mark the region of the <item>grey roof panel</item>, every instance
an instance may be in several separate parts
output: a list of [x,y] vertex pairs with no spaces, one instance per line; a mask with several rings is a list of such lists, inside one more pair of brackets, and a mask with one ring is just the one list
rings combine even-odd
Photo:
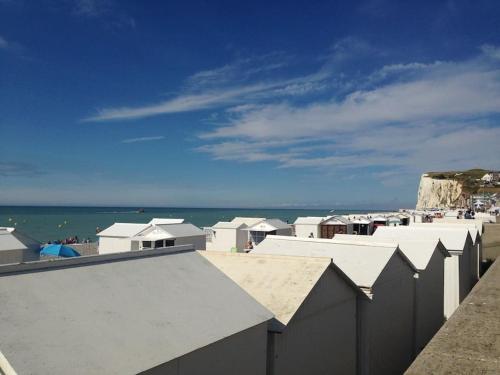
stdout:
[[258,303],[195,251],[154,256],[149,252],[147,257],[54,269],[47,268],[41,272],[26,272],[0,275],[0,350],[19,374],[89,374],[93,373],[122,374],[138,373],[271,319],[273,315]]
[[181,224],[161,224],[156,226],[160,228],[171,235],[174,238],[182,237],[197,236],[206,236],[203,230],[197,227],[190,223],[183,223]]

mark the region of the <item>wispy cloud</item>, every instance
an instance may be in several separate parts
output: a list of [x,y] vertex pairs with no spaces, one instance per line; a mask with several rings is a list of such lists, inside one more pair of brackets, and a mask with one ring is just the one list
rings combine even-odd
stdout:
[[[185,88],[181,94],[171,99],[154,104],[133,107],[106,108],[98,110],[96,115],[83,119],[84,122],[93,122],[115,120],[129,120],[181,112],[196,111],[242,104],[269,99],[300,95],[322,90],[325,85],[325,81],[331,73],[323,72],[317,72],[310,75],[291,78],[276,79],[270,78],[255,82],[252,77],[286,66],[286,62],[268,61],[269,57],[256,59],[239,60],[235,63],[218,69],[203,71],[195,74],[187,79]],[[249,61],[253,61],[253,64],[267,62],[268,64],[250,68]]]
[[142,137],[126,139],[122,140],[121,143],[134,143],[143,142],[156,141],[165,139],[165,137],[163,136],[149,136],[147,137]]
[[[343,71],[356,60],[379,53],[368,44],[356,38],[345,38],[332,46],[314,72],[300,76],[280,78],[282,68],[291,63],[285,58],[280,64],[281,55],[263,58],[252,70],[252,60],[241,60],[223,67],[199,72],[188,78],[180,94],[171,99],[151,105],[102,109],[84,121],[104,121],[120,119],[134,119],[171,113],[213,109],[208,125],[210,129],[198,135],[202,144],[195,151],[206,153],[215,159],[244,162],[269,162],[281,168],[335,169],[339,170],[377,168],[382,177],[384,168],[403,175],[433,168],[473,167],[479,165],[490,167],[500,158],[500,150],[495,145],[500,137],[500,125],[496,120],[500,112],[500,48],[490,45],[483,45],[475,57],[463,61],[407,62],[393,62],[362,74],[346,75]],[[475,142],[483,146],[472,147]]]
[[93,19],[103,19],[106,25],[114,29],[120,29],[124,27],[135,29],[136,25],[135,19],[122,11],[114,0],[68,0],[70,5],[70,10],[73,15],[84,18]]
[[97,17],[109,11],[111,5],[109,1],[105,0],[74,0],[73,5],[73,11],[75,14],[90,17]]
[[41,170],[36,166],[32,164],[28,163],[20,162],[0,161],[0,177],[34,177],[43,174]]
[[4,37],[0,36],[0,49],[7,49],[9,47],[9,43]]
[[[500,124],[495,119],[500,112],[500,66],[496,58],[497,48],[482,46],[482,53],[473,59],[457,62],[414,63],[389,65],[369,74],[358,86],[365,87],[368,80],[375,86],[369,89],[354,89],[342,99],[315,100],[304,105],[298,105],[285,102],[242,108],[213,130],[201,134],[201,139],[208,143],[197,150],[210,154],[215,159],[239,160],[244,162],[264,160],[272,161],[282,168],[331,168],[336,169],[377,167],[390,168],[401,173],[420,171],[431,168],[472,167],[480,165],[491,167],[500,159],[500,149],[495,145],[500,137]],[[273,141],[291,142],[286,148],[276,146]],[[292,143],[300,139],[306,146],[296,147]]]

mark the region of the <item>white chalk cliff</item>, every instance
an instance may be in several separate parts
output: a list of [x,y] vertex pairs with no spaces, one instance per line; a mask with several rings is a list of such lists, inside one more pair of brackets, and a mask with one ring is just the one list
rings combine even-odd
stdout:
[[434,208],[465,207],[466,205],[466,196],[463,192],[462,183],[456,180],[450,179],[437,179],[430,177],[424,173],[421,177],[418,194],[416,209]]

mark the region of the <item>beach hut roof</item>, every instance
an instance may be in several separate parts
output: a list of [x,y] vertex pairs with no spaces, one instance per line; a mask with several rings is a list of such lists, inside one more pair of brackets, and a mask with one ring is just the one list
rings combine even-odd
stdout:
[[328,219],[330,217],[314,217],[310,216],[308,217],[299,217],[295,220],[294,224],[297,225],[317,225],[321,224],[324,220]]
[[213,229],[238,229],[247,227],[247,225],[243,223],[233,222],[227,222],[221,221],[212,226]]
[[428,264],[436,249],[441,252],[445,256],[451,256],[444,246],[439,240],[431,239],[405,239],[395,240],[379,238],[375,238],[372,236],[364,236],[344,234],[336,234],[332,241],[359,242],[381,246],[398,246],[399,248],[419,271],[426,269]]
[[180,218],[154,218],[148,223],[151,224],[155,225],[166,224],[177,224],[184,223],[184,219]]
[[[287,325],[304,302],[320,278],[332,263],[329,257],[306,257],[288,256],[248,253],[250,254],[200,251],[201,254],[223,272],[243,289],[274,314],[278,324],[273,329],[281,331],[283,326]],[[359,288],[349,280],[349,284],[359,292]]]
[[[371,245],[360,243],[336,243],[330,240],[326,239],[300,238],[288,236],[277,236],[269,235],[252,250],[252,253],[264,254],[309,256],[316,257],[328,257],[332,259],[333,263],[360,287],[367,288],[372,288],[390,259],[396,252],[400,252],[397,246],[389,246]],[[407,261],[410,267],[414,267],[401,252],[402,257]]]
[[231,222],[239,225],[244,224],[245,224],[248,226],[252,226],[264,220],[265,220],[265,218],[247,217],[235,217]]
[[71,258],[59,261],[44,261],[22,267],[0,266],[0,293],[3,302],[0,314],[1,351],[17,373],[64,374],[87,374],[98,373],[129,374],[142,372],[270,320],[274,316],[209,262],[195,251],[185,251],[191,246],[180,246],[166,249]]
[[449,221],[437,222],[435,221],[431,223],[413,223],[412,226],[422,227],[426,228],[435,227],[456,229],[459,228],[466,228],[469,232],[472,238],[475,240],[477,236],[481,237],[482,227],[482,222],[478,221],[470,220],[465,221],[465,220],[460,221],[456,220],[457,221]]
[[27,249],[38,250],[40,246],[40,242],[37,241],[20,232],[12,227],[0,227],[0,251],[13,250],[23,250]]
[[441,241],[448,251],[462,252],[464,250],[467,239],[471,237],[467,228],[449,228],[434,226],[427,227],[418,225],[413,225],[409,226],[389,227],[380,227],[374,232],[373,237],[375,238],[392,239],[398,242],[404,239],[420,239],[424,238],[436,240],[441,240]]
[[347,225],[351,223],[349,219],[346,218],[341,216],[332,216],[325,218],[325,220],[321,223],[326,225],[331,224],[336,224]]
[[122,237],[126,238],[128,237],[132,237],[143,231],[147,228],[151,226],[151,224],[137,223],[116,223],[98,233],[97,236],[110,237]]
[[286,223],[279,219],[266,219],[246,229],[249,231],[253,231],[270,232],[275,231],[281,229],[286,229],[291,227],[290,225]]
[[182,223],[180,224],[162,224],[149,227],[132,238],[134,240],[154,240],[186,237],[195,236],[205,236],[205,232],[201,229],[197,227],[190,223]]

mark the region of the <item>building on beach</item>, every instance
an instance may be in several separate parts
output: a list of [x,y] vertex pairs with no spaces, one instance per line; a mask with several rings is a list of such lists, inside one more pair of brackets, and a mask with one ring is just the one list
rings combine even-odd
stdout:
[[246,248],[248,243],[252,242],[253,246],[257,244],[270,234],[286,235],[288,236],[292,235],[292,226],[279,219],[253,218],[251,217],[235,217],[231,222],[217,222],[214,226],[204,228],[207,244],[206,246],[207,250],[223,251],[242,252]]
[[448,319],[472,288],[472,276],[474,272],[472,268],[473,261],[472,254],[474,247],[473,241],[467,228],[451,228],[413,225],[406,227],[384,227],[378,228],[373,237],[379,240],[392,240],[398,242],[404,239],[418,240],[424,238],[435,241],[440,240],[452,257],[445,258],[444,299],[444,316]]
[[199,228],[190,223],[172,221],[171,223],[158,221],[161,219],[152,219],[158,224],[150,223],[146,224],[136,223],[116,223],[105,229],[97,234],[99,241],[99,254],[105,254],[117,252],[144,250],[189,244],[193,245],[198,250],[204,250],[206,241],[205,233]]
[[39,252],[41,245],[39,242],[20,232],[16,228],[10,227],[0,227],[0,264],[17,263],[40,260]]
[[298,217],[293,224],[295,236],[300,237],[309,238],[307,237],[314,238],[320,238],[320,232],[321,234],[320,227],[321,223],[329,217],[315,217],[309,216],[311,217]]
[[391,374],[402,373],[410,364],[414,357],[415,329],[415,282],[414,275],[418,272],[413,265],[397,246],[378,246],[360,243],[341,243],[334,240],[290,237],[282,236],[269,236],[250,253],[294,256],[327,257],[361,289],[370,299],[358,299],[357,317],[358,321],[358,352],[357,356],[358,374]]
[[101,255],[0,267],[0,333],[0,352],[4,360],[0,362],[0,373],[7,373],[8,367],[19,374],[162,374],[183,375],[206,374],[266,374],[267,327],[273,315],[203,257],[190,246],[185,245],[148,251]]
[[[395,241],[390,246],[399,246],[400,250],[406,255],[418,271],[418,277],[416,278],[415,335],[415,341],[416,355],[420,352],[440,328],[444,322],[444,268],[445,258],[451,256],[444,246],[439,240],[425,239],[406,239],[402,238]],[[371,236],[339,235],[333,240],[353,243],[360,242],[377,246],[383,246],[392,240],[375,238]]]
[[431,223],[416,223],[413,225],[422,226],[426,228],[432,227],[439,228],[437,227],[448,228],[466,228],[470,233],[473,243],[473,248],[471,251],[471,259],[472,281],[471,279],[472,286],[480,279],[480,275],[482,256],[482,243],[483,223],[479,220],[455,220],[451,221],[434,221]]
[[359,217],[351,219],[351,221],[353,225],[353,234],[358,235],[370,235],[372,232],[373,226],[373,222],[365,217],[363,217],[359,216]]
[[353,223],[347,218],[340,216],[327,216],[325,217],[298,217],[294,223],[295,233],[296,237],[317,238],[333,238],[337,233],[350,234],[353,232]]
[[223,272],[244,290],[274,314],[275,318],[269,329],[268,354],[268,375],[279,375],[325,374],[327,373],[356,374],[356,312],[357,298],[369,299],[354,283],[327,258],[302,257],[260,254],[241,254],[205,251],[200,253]]

